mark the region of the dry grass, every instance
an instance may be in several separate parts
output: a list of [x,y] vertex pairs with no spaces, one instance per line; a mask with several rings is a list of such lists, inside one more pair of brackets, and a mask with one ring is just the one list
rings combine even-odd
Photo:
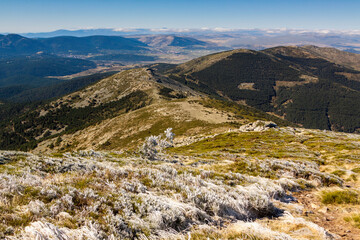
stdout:
[[[310,221],[304,219],[295,206],[292,195],[293,191],[312,190],[320,186],[337,185],[341,186],[351,174],[356,174],[357,162],[350,162],[341,167],[330,165],[328,159],[339,154],[331,148],[346,149],[356,157],[357,149],[352,147],[360,141],[357,136],[318,131],[287,128],[257,132],[243,132],[235,131],[207,136],[201,140],[195,138],[193,143],[181,147],[158,149],[156,157],[151,160],[138,154],[124,151],[117,152],[80,151],[50,156],[16,152],[1,152],[0,156],[7,160],[0,168],[0,208],[2,220],[0,227],[3,235],[15,239],[32,239],[36,236],[51,239],[82,239],[170,239],[199,239],[334,239],[332,234]],[[344,204],[349,203],[354,204],[354,195],[342,190],[324,188],[331,202]],[[320,171],[320,164],[327,164],[327,172]],[[284,210],[292,212],[284,214]],[[355,220],[348,221],[354,224]]]

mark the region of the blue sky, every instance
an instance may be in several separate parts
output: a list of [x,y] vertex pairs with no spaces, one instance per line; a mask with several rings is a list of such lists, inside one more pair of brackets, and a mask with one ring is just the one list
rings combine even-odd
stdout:
[[310,1],[306,0],[246,0],[131,0],[10,0],[0,0],[0,32],[33,32],[50,31],[60,29],[103,28],[200,28],[204,27],[215,28],[215,27],[245,29],[262,28],[318,29],[353,30],[360,30],[360,0],[314,0]]

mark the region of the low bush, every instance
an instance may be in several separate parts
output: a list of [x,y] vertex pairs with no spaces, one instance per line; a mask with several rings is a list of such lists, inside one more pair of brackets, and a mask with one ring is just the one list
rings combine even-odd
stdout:
[[353,215],[346,217],[343,219],[347,222],[350,222],[351,223],[358,228],[360,228],[360,214],[353,214]]
[[323,192],[322,195],[322,203],[327,204],[359,204],[360,202],[359,198],[357,193],[352,191],[346,190],[337,190],[335,191]]

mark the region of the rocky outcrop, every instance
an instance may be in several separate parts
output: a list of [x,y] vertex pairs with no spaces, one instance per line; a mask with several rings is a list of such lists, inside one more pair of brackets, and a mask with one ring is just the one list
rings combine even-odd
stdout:
[[265,131],[271,128],[278,128],[277,124],[273,122],[269,121],[263,121],[259,120],[245,125],[242,125],[239,129],[240,132],[249,132],[253,131],[258,132]]

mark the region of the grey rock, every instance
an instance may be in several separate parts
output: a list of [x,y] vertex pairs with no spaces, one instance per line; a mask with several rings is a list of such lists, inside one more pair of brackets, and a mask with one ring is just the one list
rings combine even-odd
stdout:
[[271,128],[278,128],[277,124],[273,122],[269,121],[263,121],[259,120],[242,126],[239,129],[239,131],[244,132],[249,132],[254,131],[258,132],[265,131]]

